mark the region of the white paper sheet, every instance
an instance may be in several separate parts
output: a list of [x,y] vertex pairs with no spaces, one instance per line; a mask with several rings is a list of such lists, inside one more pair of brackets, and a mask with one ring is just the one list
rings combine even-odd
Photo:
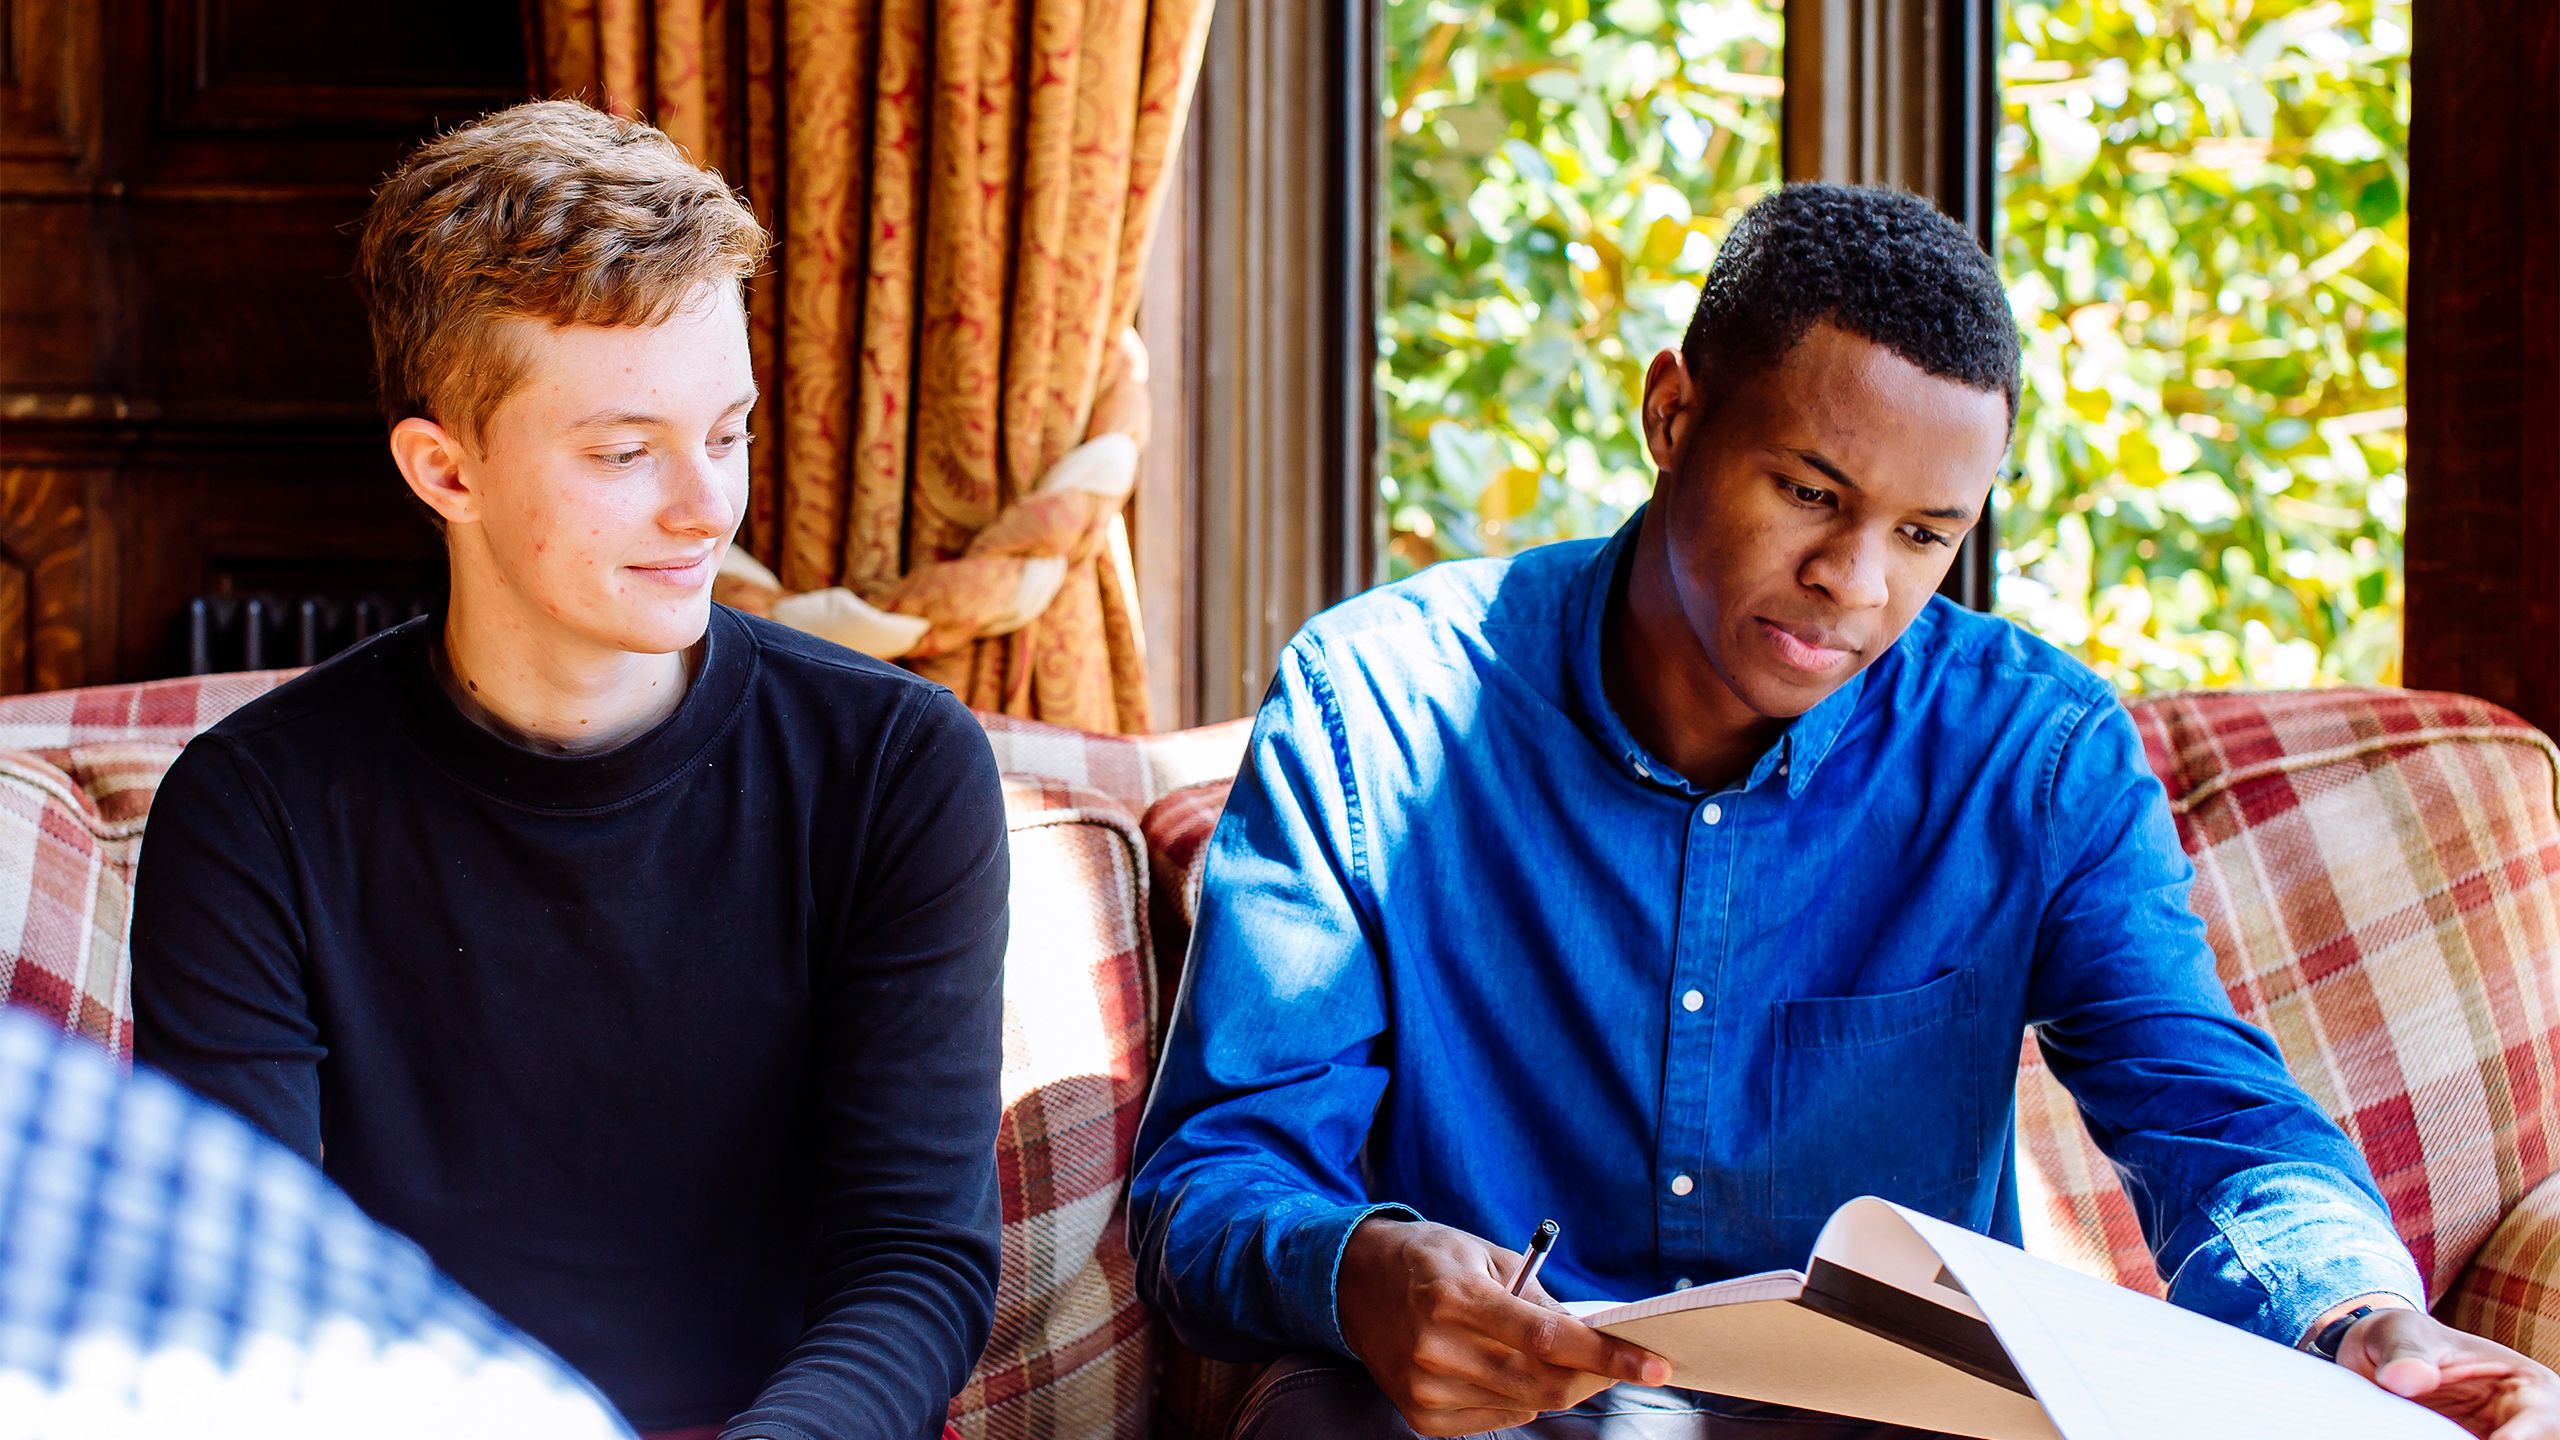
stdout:
[[2112,1284],[2034,1258],[1994,1240],[1868,1196],[1852,1202],[1833,1221],[1868,1228],[1889,1211],[1934,1252],[1982,1310],[2063,1440],[2463,1440],[2463,1429],[2339,1366]]

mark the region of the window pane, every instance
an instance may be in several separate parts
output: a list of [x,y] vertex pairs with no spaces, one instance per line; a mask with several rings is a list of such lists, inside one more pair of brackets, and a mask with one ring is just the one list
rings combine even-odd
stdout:
[[2397,680],[2404,487],[2403,393],[2410,0],[2008,0],[2005,45],[2001,260],[2027,343],[2017,474],[2000,513],[1999,610],[2074,650],[2127,689],[2242,683],[2269,686]]
[[1388,577],[1400,577],[1441,558],[1508,553],[1539,542],[1607,533],[1648,494],[1652,477],[1636,415],[1644,367],[1657,350],[1676,347],[1719,239],[1734,212],[1779,178],[1781,0],[1386,0],[1385,194],[1386,253],[1379,361]]

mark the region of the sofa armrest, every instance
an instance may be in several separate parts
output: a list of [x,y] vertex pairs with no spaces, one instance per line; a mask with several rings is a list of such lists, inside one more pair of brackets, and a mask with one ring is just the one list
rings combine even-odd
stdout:
[[2560,1175],[2552,1176],[2526,1195],[2500,1221],[2474,1259],[2437,1303],[2437,1314],[2449,1324],[2514,1348],[2545,1364],[2560,1367]]

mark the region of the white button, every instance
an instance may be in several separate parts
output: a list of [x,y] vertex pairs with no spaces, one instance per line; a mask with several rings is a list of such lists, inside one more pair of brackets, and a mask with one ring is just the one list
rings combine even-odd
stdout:
[[1685,1197],[1694,1190],[1693,1178],[1684,1173],[1674,1176],[1670,1183],[1670,1190],[1676,1196]]
[[1637,774],[1648,781],[1653,778],[1651,770],[1641,759],[1633,761],[1634,768]]
[[1694,1282],[1685,1276],[1675,1279],[1673,1289],[1676,1291],[1691,1288]]
[[1702,1008],[1704,998],[1702,992],[1696,989],[1690,989],[1681,998],[1681,1003],[1685,1011],[1696,1012]]
[[1723,813],[1720,805],[1711,801],[1704,807],[1701,817],[1706,825],[1713,826],[1720,824]]

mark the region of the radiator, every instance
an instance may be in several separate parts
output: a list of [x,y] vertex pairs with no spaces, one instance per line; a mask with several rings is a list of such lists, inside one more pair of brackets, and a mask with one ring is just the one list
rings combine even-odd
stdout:
[[369,594],[352,598],[328,595],[287,596],[260,594],[241,596],[207,594],[192,598],[185,611],[187,674],[311,666],[382,630],[427,612],[436,597],[425,594]]

